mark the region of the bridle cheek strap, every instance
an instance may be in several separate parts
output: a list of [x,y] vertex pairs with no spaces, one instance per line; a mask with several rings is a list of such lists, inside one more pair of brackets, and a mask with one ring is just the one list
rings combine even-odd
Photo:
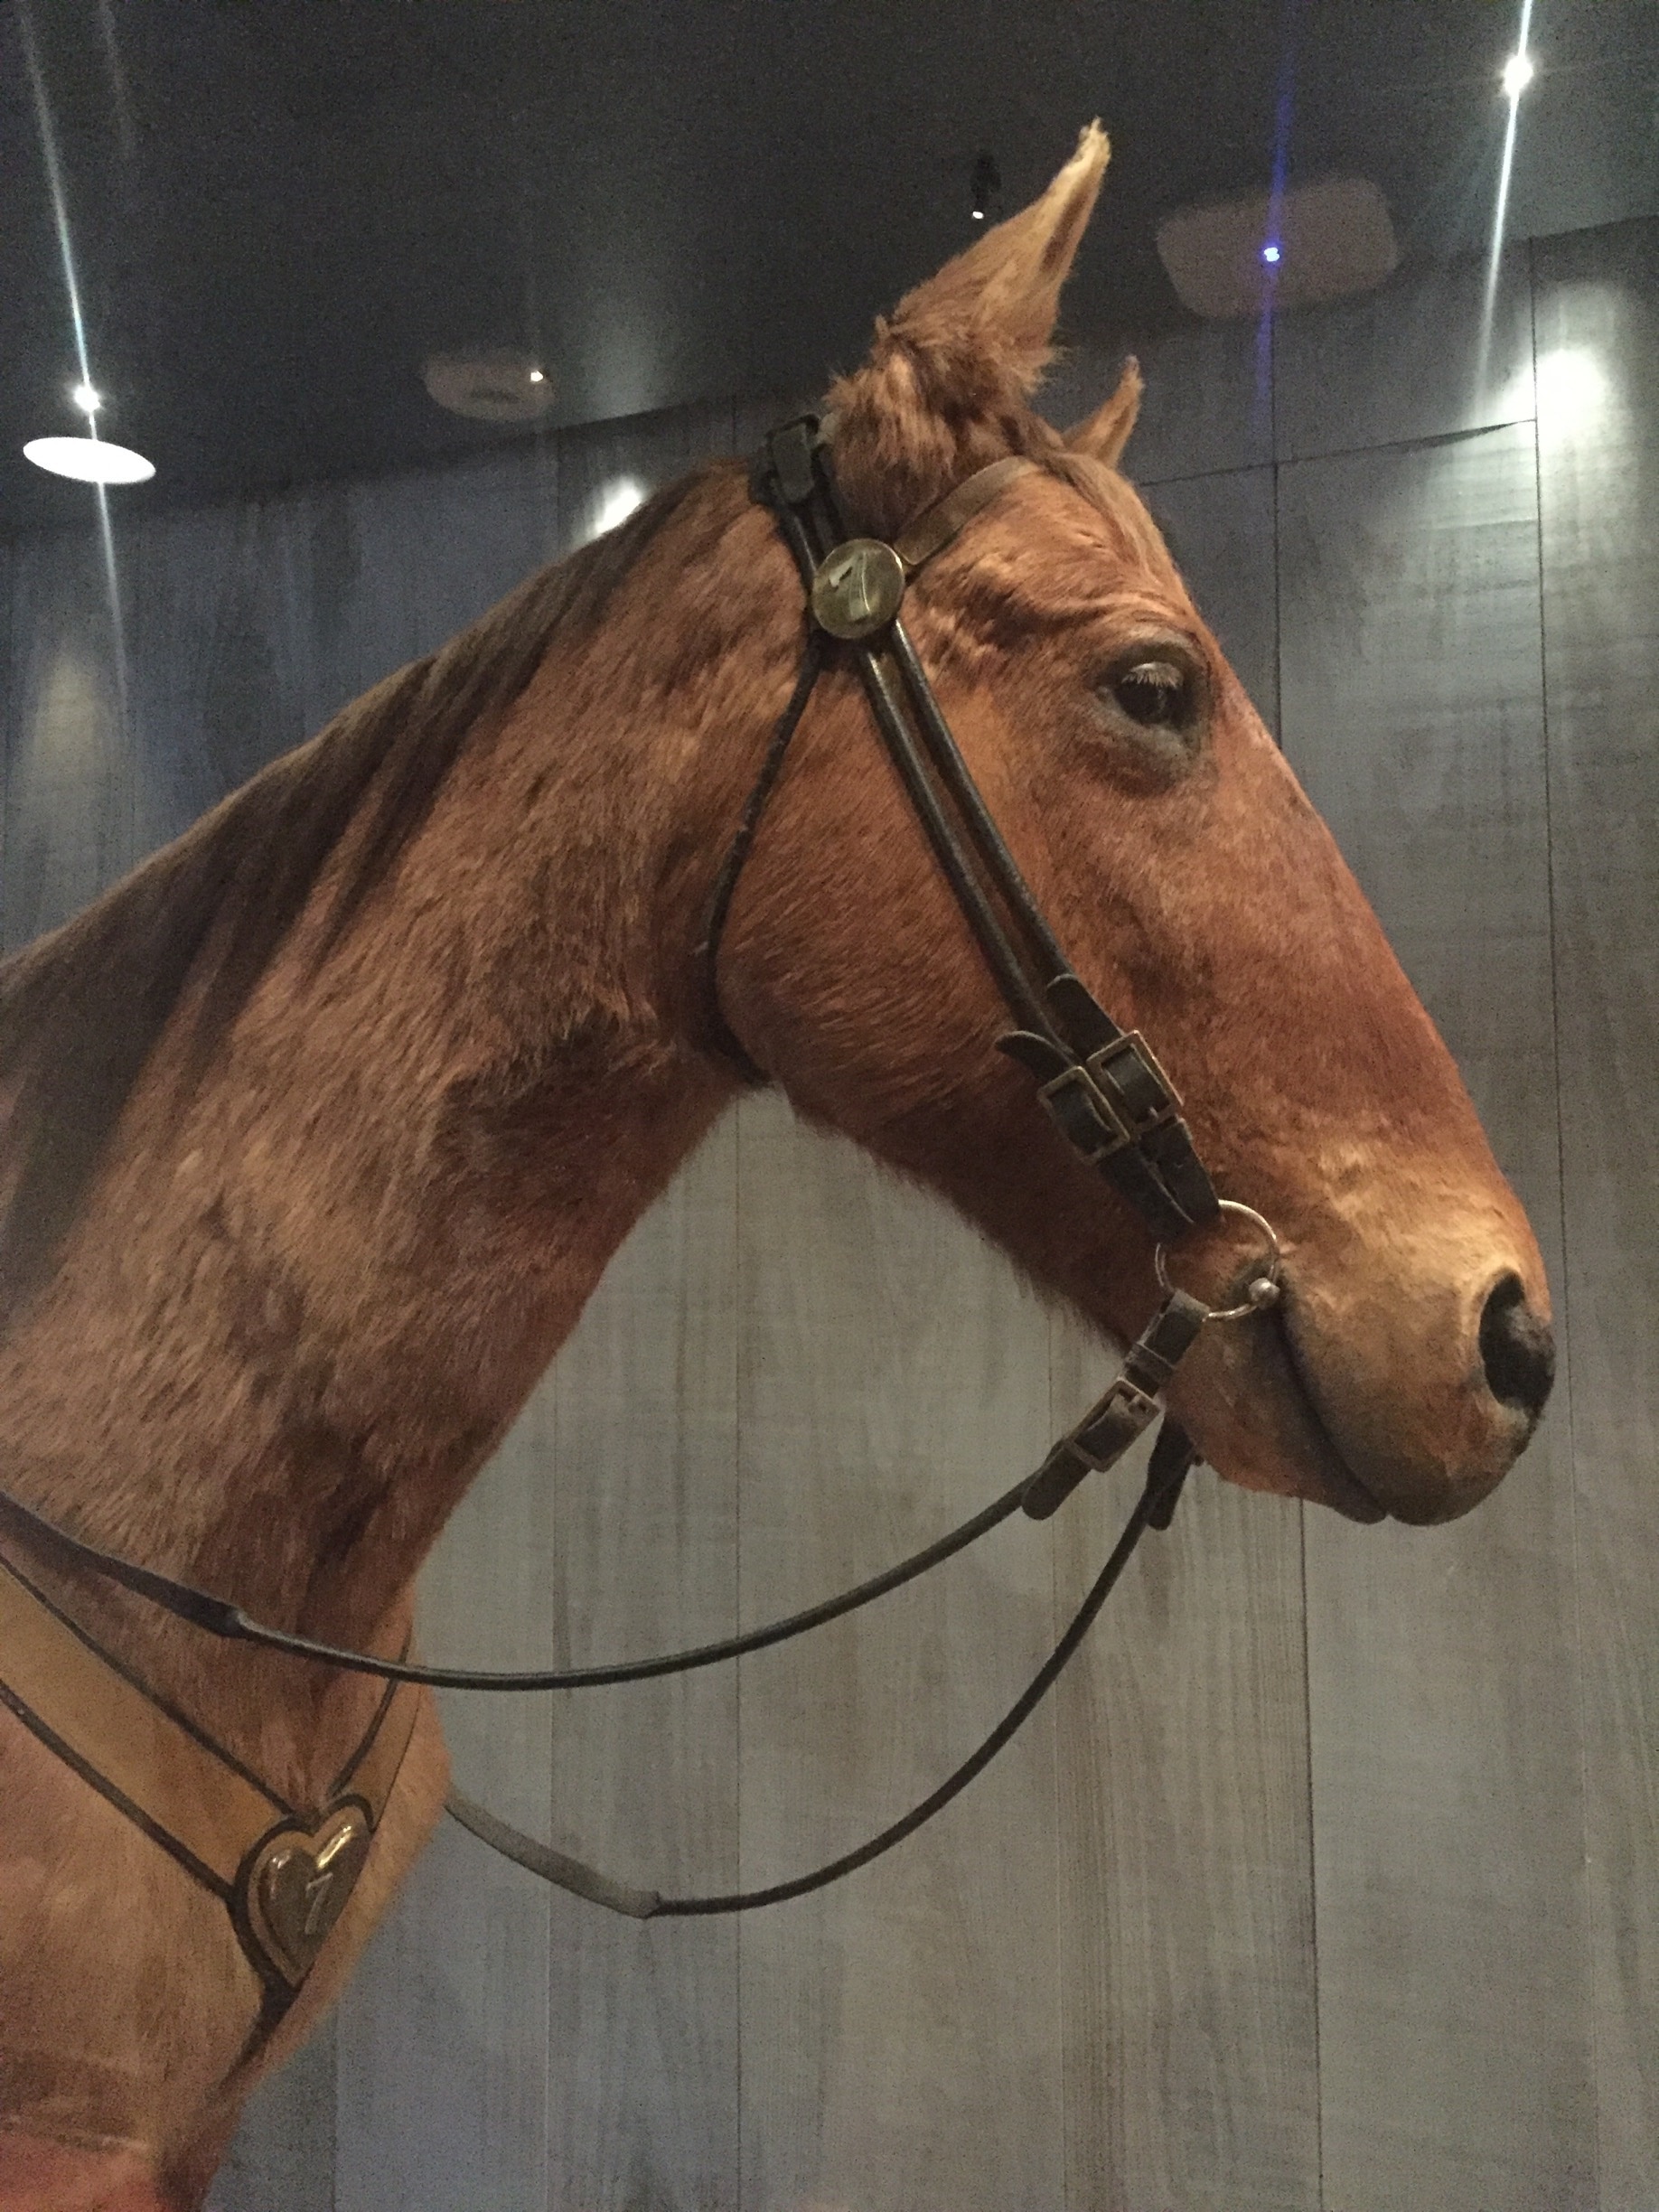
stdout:
[[816,681],[833,653],[849,655],[888,753],[948,885],[1016,1024],[998,1046],[1036,1077],[1041,1101],[1062,1135],[1136,1210],[1157,1240],[1170,1241],[1217,1215],[1220,1202],[1182,1116],[1179,1096],[1144,1037],[1116,1024],[1077,976],[984,803],[900,616],[909,579],[1010,485],[1040,465],[1024,455],[1008,455],[971,474],[904,530],[895,543],[848,535],[839,510],[823,427],[809,415],[773,431],[755,464],[750,488],[774,512],[806,591],[811,616],[801,668],[712,890],[700,952],[708,1035],[752,1082],[767,1078],[726,1020],[717,987],[718,951],[737,882]]

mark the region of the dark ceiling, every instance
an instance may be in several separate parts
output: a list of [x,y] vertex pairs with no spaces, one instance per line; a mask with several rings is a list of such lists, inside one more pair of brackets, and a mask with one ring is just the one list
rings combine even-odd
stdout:
[[[77,362],[27,48],[32,42],[53,133],[105,433],[155,460],[156,482],[118,498],[148,505],[376,471],[526,435],[448,417],[427,398],[417,372],[432,351],[530,344],[558,382],[554,424],[628,414],[697,396],[816,388],[826,368],[857,353],[872,314],[971,236],[968,181],[977,154],[993,153],[1011,211],[1065,157],[1080,123],[1099,113],[1115,142],[1105,197],[1066,305],[1072,335],[1101,338],[1180,317],[1152,245],[1156,220],[1180,204],[1265,187],[1281,124],[1289,180],[1357,171],[1382,185],[1409,254],[1475,248],[1489,228],[1504,109],[1496,71],[1514,42],[1520,0],[0,0],[0,533],[83,518],[89,494],[21,461],[24,438],[79,427],[66,399]],[[1659,0],[1536,0],[1531,40],[1540,75],[1523,102],[1509,230],[1535,236],[1659,210]]]

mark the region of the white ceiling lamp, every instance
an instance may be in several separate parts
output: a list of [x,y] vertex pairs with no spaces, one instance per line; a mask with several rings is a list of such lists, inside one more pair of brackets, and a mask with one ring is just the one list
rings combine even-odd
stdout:
[[1505,61],[1501,75],[1503,89],[1512,101],[1518,100],[1521,95],[1532,81],[1536,73],[1534,64],[1529,54],[1521,50]]
[[107,485],[137,484],[151,480],[156,473],[153,464],[134,450],[95,437],[56,436],[30,440],[22,449],[26,459],[47,472],[80,482]]
[[422,380],[430,397],[443,408],[469,419],[501,423],[533,422],[550,410],[557,396],[553,380],[535,356],[519,350],[499,349],[472,352],[430,356],[422,368]]
[[1164,219],[1156,231],[1158,254],[1182,303],[1199,315],[1220,318],[1258,314],[1270,304],[1284,308],[1330,299],[1374,287],[1392,273],[1400,254],[1386,203],[1376,185],[1364,178],[1336,178],[1292,187],[1276,198],[1265,193],[1215,205],[1177,211]]

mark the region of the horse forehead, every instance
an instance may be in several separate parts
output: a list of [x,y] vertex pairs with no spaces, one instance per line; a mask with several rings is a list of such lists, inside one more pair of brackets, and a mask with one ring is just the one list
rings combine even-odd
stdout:
[[1075,595],[1078,614],[1102,610],[1111,589],[1145,594],[1188,611],[1190,598],[1161,532],[1138,492],[1127,480],[1102,466],[1082,464],[1064,473],[1040,467],[1015,483],[951,548],[958,576],[970,576],[976,566],[1040,599]]
[[1054,632],[1099,619],[1191,626],[1199,618],[1180,573],[1150,518],[1126,485],[1135,513],[1112,512],[1059,479],[1017,486],[1006,512],[991,511],[941,559],[937,586],[947,602],[954,597],[970,608],[1015,610],[1035,628]]

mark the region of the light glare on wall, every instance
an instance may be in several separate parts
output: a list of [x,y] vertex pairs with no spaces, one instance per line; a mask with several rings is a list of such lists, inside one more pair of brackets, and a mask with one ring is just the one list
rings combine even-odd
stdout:
[[615,479],[605,488],[595,506],[590,536],[597,536],[617,527],[642,504],[647,495],[646,487],[637,479],[630,474]]
[[1541,430],[1569,433],[1586,426],[1599,414],[1607,396],[1606,374],[1593,352],[1582,347],[1559,348],[1540,356],[1536,368],[1536,403]]

